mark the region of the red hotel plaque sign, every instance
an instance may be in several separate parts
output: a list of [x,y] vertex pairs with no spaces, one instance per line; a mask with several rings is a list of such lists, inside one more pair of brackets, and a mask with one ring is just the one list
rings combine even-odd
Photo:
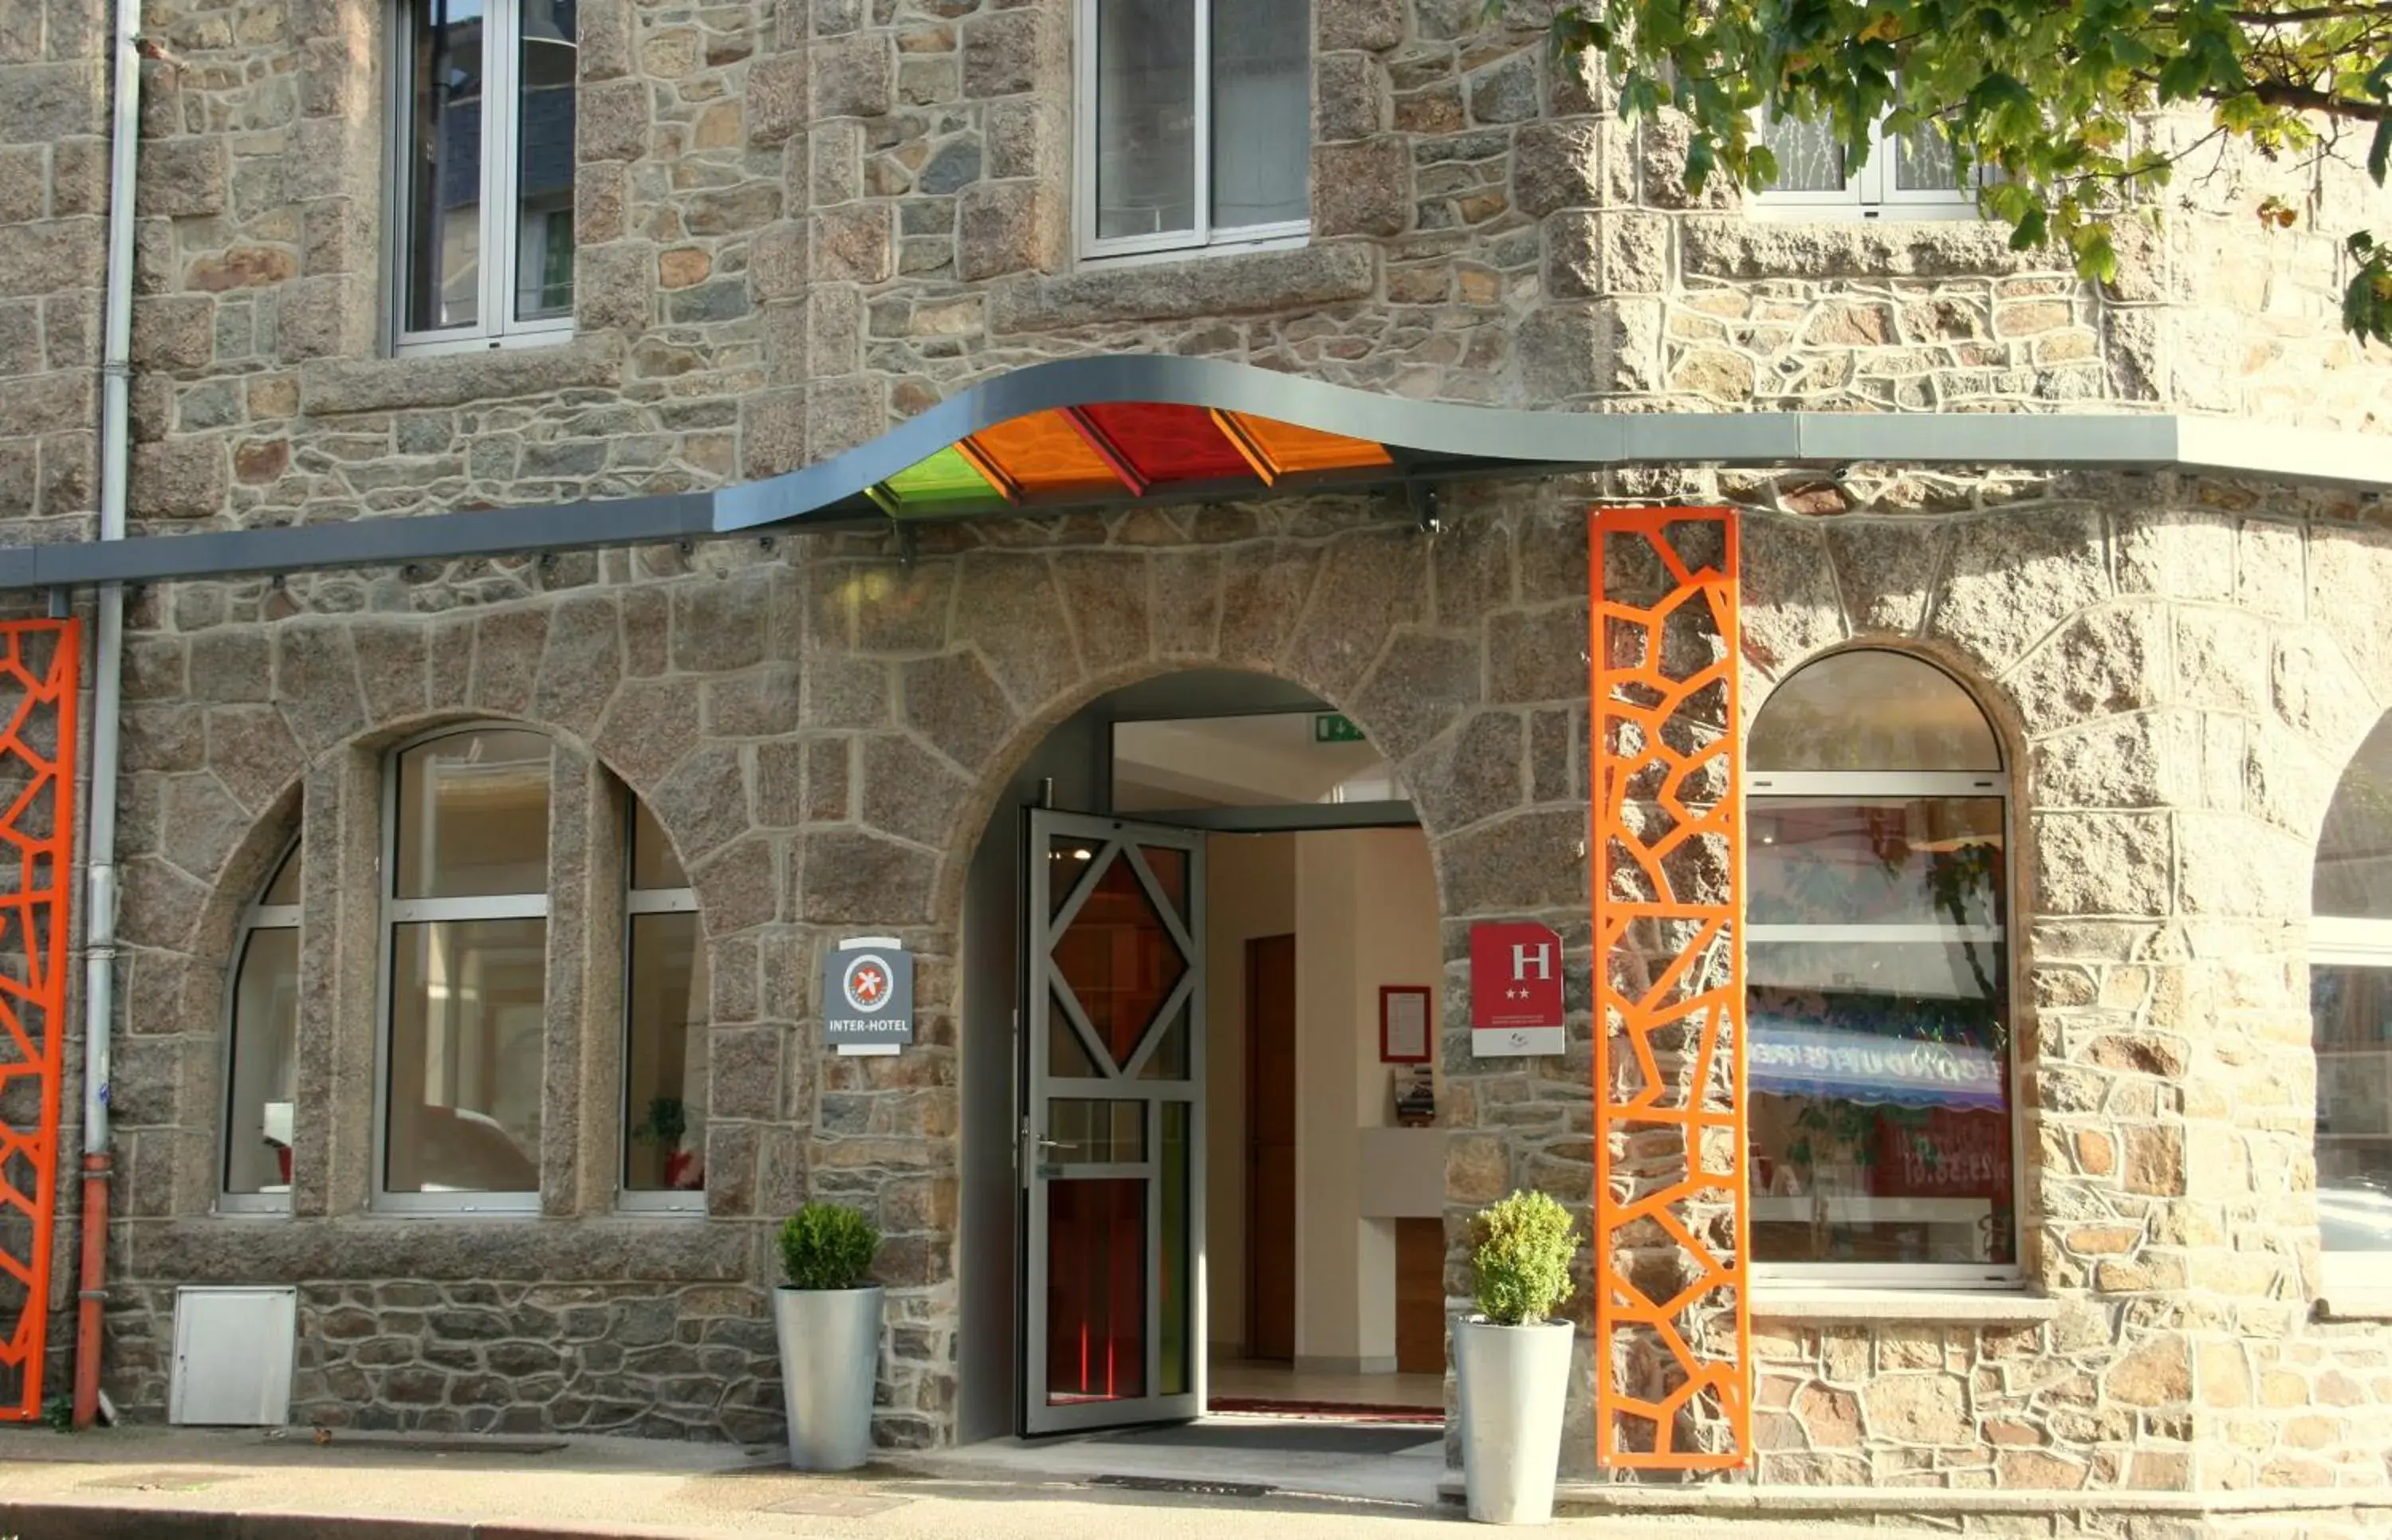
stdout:
[[1474,925],[1471,931],[1471,996],[1474,1053],[1479,1056],[1561,1054],[1565,1051],[1562,948],[1557,933],[1537,923],[1489,923]]

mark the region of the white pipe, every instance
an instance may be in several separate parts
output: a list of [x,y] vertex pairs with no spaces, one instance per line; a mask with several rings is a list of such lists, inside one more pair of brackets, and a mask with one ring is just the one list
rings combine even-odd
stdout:
[[[110,1206],[109,1101],[118,886],[115,864],[124,615],[122,586],[110,582],[98,589],[92,696],[89,776],[85,824],[84,1061],[81,1236],[72,1404],[73,1427],[91,1426],[104,1403],[98,1382],[103,1325],[105,1229]],[[135,208],[139,124],[139,0],[115,0],[111,133],[99,462],[99,541],[124,539],[129,464],[129,363],[135,258]]]
[[[120,753],[120,701],[123,650],[123,596],[120,585],[105,584],[98,590],[91,715],[90,771],[86,821],[85,1054],[83,1132],[85,1155],[105,1154],[109,1141],[109,1092],[117,917],[116,820]],[[135,262],[135,195],[138,146],[140,0],[116,0],[104,346],[101,371],[102,408],[98,473],[100,493],[98,539],[124,539],[129,467],[129,363]]]

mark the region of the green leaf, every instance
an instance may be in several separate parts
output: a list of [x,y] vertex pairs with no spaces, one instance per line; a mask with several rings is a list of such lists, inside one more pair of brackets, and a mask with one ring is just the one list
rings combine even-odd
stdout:
[[2392,169],[2392,117],[2388,117],[2377,123],[2366,159],[2367,169],[2373,181],[2380,186],[2386,183],[2388,169]]

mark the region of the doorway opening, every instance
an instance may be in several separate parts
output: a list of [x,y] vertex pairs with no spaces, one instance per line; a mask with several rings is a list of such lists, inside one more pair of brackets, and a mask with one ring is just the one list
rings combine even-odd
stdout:
[[1055,730],[994,815],[969,877],[965,927],[963,1247],[958,1439],[1105,1430],[1107,1438],[1247,1448],[1379,1423],[1395,1447],[1439,1448],[1444,1402],[1444,1136],[1436,1117],[1441,945],[1429,848],[1384,761],[1350,722],[1302,691],[1256,676],[1200,670],[1115,692]]

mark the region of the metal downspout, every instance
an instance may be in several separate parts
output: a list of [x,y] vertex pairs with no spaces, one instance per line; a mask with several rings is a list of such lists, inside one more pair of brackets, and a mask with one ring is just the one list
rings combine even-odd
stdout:
[[[81,1262],[72,1403],[73,1426],[88,1427],[98,1410],[104,1270],[110,1177],[109,1105],[117,919],[116,824],[124,607],[122,586],[109,582],[98,589],[85,845],[86,886]],[[139,0],[115,0],[110,159],[99,467],[99,539],[124,539],[129,467],[129,361],[135,253],[135,193],[139,126]]]

